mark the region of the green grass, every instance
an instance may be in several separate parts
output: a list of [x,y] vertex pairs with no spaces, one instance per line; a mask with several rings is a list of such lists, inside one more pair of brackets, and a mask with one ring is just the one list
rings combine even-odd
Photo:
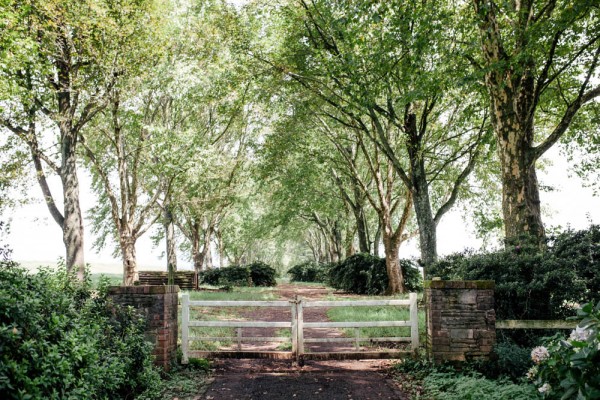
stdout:
[[111,286],[118,286],[122,284],[123,279],[121,274],[94,273],[93,272],[90,276],[93,288],[98,288],[98,285],[101,279],[107,280]]
[[183,292],[189,294],[191,300],[223,301],[225,300],[234,301],[253,301],[274,300],[278,299],[273,288],[257,287],[234,287],[232,291],[212,291],[217,287],[203,286],[201,287],[205,289],[214,289],[212,290],[204,290],[188,292]]
[[[359,307],[333,307],[328,310],[327,315],[330,320],[336,322],[384,321],[395,321],[410,320],[408,307],[395,307],[391,306],[379,307],[371,307],[361,306]],[[410,327],[375,327],[373,328],[359,328],[361,338],[384,337],[391,337],[395,336],[406,337],[410,337]],[[419,323],[419,330],[420,342],[424,344],[425,334],[425,311],[420,309],[418,313]],[[342,329],[347,337],[351,337],[355,336],[355,328]]]
[[516,384],[506,379],[494,380],[488,379],[478,374],[465,375],[454,373],[431,373],[423,380],[423,387],[425,392],[424,399],[472,400],[479,399],[502,400],[528,400],[540,398],[535,386],[529,383]]
[[209,362],[203,359],[191,359],[189,366],[180,366],[174,369],[163,377],[156,385],[156,386],[139,396],[139,400],[159,400],[168,399],[191,400],[198,399],[200,395],[204,392],[209,382]]
[[[278,300],[273,288],[241,287],[234,287],[232,291],[212,291],[204,290],[188,292],[191,300],[222,301],[255,301]],[[193,307],[190,311],[190,319],[195,320],[225,320],[242,319],[241,314],[245,311],[251,310],[253,307]],[[223,338],[236,336],[236,329],[225,327],[192,327],[190,330],[190,336],[204,337],[216,337]],[[190,350],[214,351],[220,348],[232,345],[232,341],[225,339],[221,341],[191,341]],[[216,289],[212,287],[204,286],[205,289]]]

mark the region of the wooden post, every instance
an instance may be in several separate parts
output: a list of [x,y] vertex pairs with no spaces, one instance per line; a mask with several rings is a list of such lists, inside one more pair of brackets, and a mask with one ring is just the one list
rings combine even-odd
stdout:
[[182,364],[188,364],[189,362],[188,356],[189,334],[189,294],[186,293],[182,295]]
[[242,329],[243,328],[239,327],[237,329],[237,343],[238,351],[241,351],[242,349]]
[[355,339],[356,337],[355,344],[355,348],[358,352],[360,349],[360,328],[355,328]]
[[297,300],[290,301],[291,309],[291,331],[292,353],[292,358],[298,360],[298,327],[297,310],[298,304]]
[[417,293],[410,293],[409,296],[410,306],[409,313],[410,311],[411,331],[411,350],[415,352],[418,350],[419,346],[418,320],[417,297]]
[[297,337],[298,345],[298,353],[297,357],[299,360],[303,356],[305,349],[304,350],[303,319],[303,309],[302,298],[298,296],[297,305],[297,329],[298,333]]

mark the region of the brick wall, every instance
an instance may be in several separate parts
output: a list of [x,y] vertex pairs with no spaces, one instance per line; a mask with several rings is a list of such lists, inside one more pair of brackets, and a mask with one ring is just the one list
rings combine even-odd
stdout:
[[176,362],[177,352],[178,322],[177,322],[179,286],[160,285],[162,286],[117,286],[109,288],[109,295],[117,305],[132,306],[141,312],[146,318],[148,322],[147,331],[146,330],[148,340],[155,344],[154,352],[155,364],[168,371],[173,363]]
[[425,297],[427,305],[427,345],[429,357],[435,362],[450,361],[464,361],[474,359],[488,359],[496,340],[494,300],[494,281],[448,281],[434,280],[425,282]]

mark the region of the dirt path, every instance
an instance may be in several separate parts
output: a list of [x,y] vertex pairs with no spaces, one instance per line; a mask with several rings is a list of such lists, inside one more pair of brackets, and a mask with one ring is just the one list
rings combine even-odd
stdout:
[[[360,400],[390,399],[399,400],[408,398],[385,373],[391,362],[379,360],[341,361],[307,361],[304,366],[294,365],[290,360],[249,360],[215,360],[214,365],[214,378],[201,399],[210,400],[285,400],[295,399]],[[282,299],[293,299],[297,296],[313,300],[326,298],[330,293],[330,289],[319,286],[311,286],[282,284],[277,287],[277,295]],[[268,321],[289,321],[291,311],[281,308],[257,308],[242,314],[244,318]],[[305,321],[327,321],[326,308],[312,308],[305,316]],[[310,337],[341,337],[343,333],[336,329],[315,329],[310,332]],[[348,351],[349,347],[341,347],[335,344],[311,345],[310,351]],[[254,328],[257,331],[244,330],[244,336],[269,336],[276,335],[276,330]],[[274,350],[275,343],[258,343],[252,346],[252,350]],[[353,297],[340,295],[336,293],[336,297]],[[251,350],[246,345],[243,350]]]

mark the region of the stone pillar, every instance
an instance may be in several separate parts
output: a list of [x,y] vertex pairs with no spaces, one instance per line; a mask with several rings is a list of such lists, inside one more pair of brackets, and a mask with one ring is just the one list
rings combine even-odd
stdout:
[[117,286],[109,288],[109,295],[115,303],[124,306],[131,306],[137,309],[146,319],[148,323],[146,330],[146,335],[149,341],[155,345],[153,354],[155,358],[155,364],[161,367],[167,372],[176,361],[177,356],[178,318],[178,286],[159,285],[161,286]]
[[425,282],[425,292],[427,308],[427,346],[429,358],[437,363],[445,361],[464,361],[476,359],[488,359],[496,340],[495,324],[494,293],[495,285],[493,281],[448,281],[434,280]]

